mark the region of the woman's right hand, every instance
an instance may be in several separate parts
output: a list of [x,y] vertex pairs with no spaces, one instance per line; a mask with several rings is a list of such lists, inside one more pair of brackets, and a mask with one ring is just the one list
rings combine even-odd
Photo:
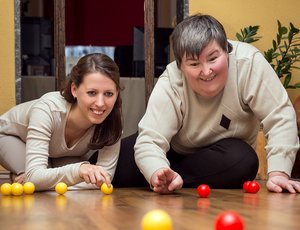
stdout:
[[81,178],[83,178],[86,183],[90,184],[94,184],[99,187],[105,182],[109,187],[111,184],[111,180],[110,176],[101,166],[85,163],[80,166],[80,170],[79,174]]
[[153,191],[158,193],[165,194],[171,193],[182,188],[183,182],[183,181],[180,175],[176,172],[169,168],[162,168],[154,172],[150,180],[150,182],[153,188]]

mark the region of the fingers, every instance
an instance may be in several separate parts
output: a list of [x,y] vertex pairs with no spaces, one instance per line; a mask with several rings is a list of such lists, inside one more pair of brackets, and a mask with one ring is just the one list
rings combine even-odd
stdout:
[[291,180],[287,178],[280,176],[274,176],[268,180],[266,185],[268,190],[274,192],[283,192],[281,191],[285,190],[291,193],[300,193],[300,182],[298,181]]
[[150,180],[153,187],[153,191],[159,193],[166,194],[174,192],[174,191],[179,189],[182,187],[183,181],[179,174],[169,168],[163,168],[165,169],[160,169],[155,172]]
[[180,175],[178,173],[177,175],[173,180],[171,184],[169,185],[168,189],[171,191],[173,191],[181,189],[183,184],[183,181]]
[[293,181],[293,186],[298,193],[300,193],[300,182],[298,181]]
[[21,184],[24,184],[26,178],[26,174],[24,173],[20,174],[19,175],[15,177],[14,182],[17,182]]
[[82,164],[80,167],[80,175],[84,180],[87,183],[96,184],[97,186],[101,186],[104,181],[109,187],[111,184],[111,182],[110,175],[100,166],[88,164]]
[[300,191],[300,183],[297,181],[289,180],[289,183],[286,188],[290,193],[299,193]]
[[293,186],[292,184],[287,184],[286,189],[287,190],[291,193],[296,193],[296,191]]
[[101,174],[103,177],[105,182],[108,186],[109,188],[111,185],[111,180],[110,176],[107,172],[103,170],[102,174]]
[[268,190],[272,192],[274,192],[278,193],[282,192],[282,188],[271,181],[269,180],[266,185]]
[[173,192],[171,191],[170,191],[164,186],[160,187],[154,187],[153,190],[154,192],[162,194],[168,194]]
[[170,192],[167,187],[167,182],[165,177],[163,173],[162,172],[158,172],[153,178],[151,183],[153,188],[153,191],[158,193],[167,194],[165,193],[170,193]]

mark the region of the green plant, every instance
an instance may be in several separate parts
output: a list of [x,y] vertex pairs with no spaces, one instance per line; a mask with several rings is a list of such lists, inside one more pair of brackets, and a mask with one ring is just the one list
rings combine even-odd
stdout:
[[[283,26],[279,20],[277,21],[278,29],[276,36],[276,40],[272,40],[272,47],[264,52],[264,56],[273,68],[277,74],[279,78],[283,78],[283,86],[286,88],[300,88],[300,82],[294,83],[296,84],[291,84],[292,74],[292,69],[300,69],[299,65],[300,59],[300,33],[299,29],[295,27],[292,23],[289,24],[289,28]],[[249,26],[242,29],[240,34],[236,32],[236,38],[240,41],[251,43],[257,41],[262,37],[256,36],[259,29],[258,25],[253,26]]]
[[252,26],[246,27],[240,30],[242,34],[236,33],[236,36],[238,40],[243,42],[250,43],[257,41],[262,37],[260,36],[256,36],[257,32],[259,28],[259,26],[258,25]]

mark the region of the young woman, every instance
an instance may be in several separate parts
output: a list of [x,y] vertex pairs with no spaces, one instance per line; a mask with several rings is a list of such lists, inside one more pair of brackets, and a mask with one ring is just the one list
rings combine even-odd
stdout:
[[266,147],[269,177],[266,184],[269,191],[280,192],[286,190],[292,193],[300,192],[300,183],[290,179],[291,172],[299,145],[295,112],[286,92],[274,71],[259,50],[249,44],[233,41],[228,41],[223,26],[214,18],[208,15],[197,14],[186,18],[175,27],[172,37],[173,50],[176,61],[168,65],[164,73],[159,78],[149,99],[146,112],[139,124],[139,133],[135,146],[135,159],[139,168],[155,192],[162,193],[170,193],[182,187],[196,187],[203,182],[214,188],[242,188],[243,183],[247,180],[253,180],[256,176],[258,168],[258,160],[255,151],[255,143],[260,124],[268,140]]
[[[86,189],[97,188],[105,181],[109,186],[114,175],[119,154],[120,142],[122,131],[122,123],[120,89],[120,77],[118,67],[112,59],[105,55],[96,53],[87,55],[81,58],[71,71],[67,85],[59,92],[51,92],[44,95],[39,99],[19,104],[0,116],[0,164],[16,175],[15,182],[32,181],[38,190],[44,190],[53,189],[58,182],[64,182],[69,186]],[[98,149],[98,157],[95,164],[90,164],[89,157]]]

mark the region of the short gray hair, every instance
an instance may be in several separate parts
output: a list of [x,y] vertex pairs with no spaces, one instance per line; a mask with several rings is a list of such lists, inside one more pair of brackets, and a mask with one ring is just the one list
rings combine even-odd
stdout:
[[184,55],[188,56],[197,57],[208,44],[212,41],[216,41],[224,51],[228,53],[231,52],[232,48],[231,44],[227,40],[226,33],[222,24],[218,20],[213,17],[209,15],[196,14],[186,18],[176,26],[171,36],[172,45],[175,58],[178,67],[180,67],[182,60]]

